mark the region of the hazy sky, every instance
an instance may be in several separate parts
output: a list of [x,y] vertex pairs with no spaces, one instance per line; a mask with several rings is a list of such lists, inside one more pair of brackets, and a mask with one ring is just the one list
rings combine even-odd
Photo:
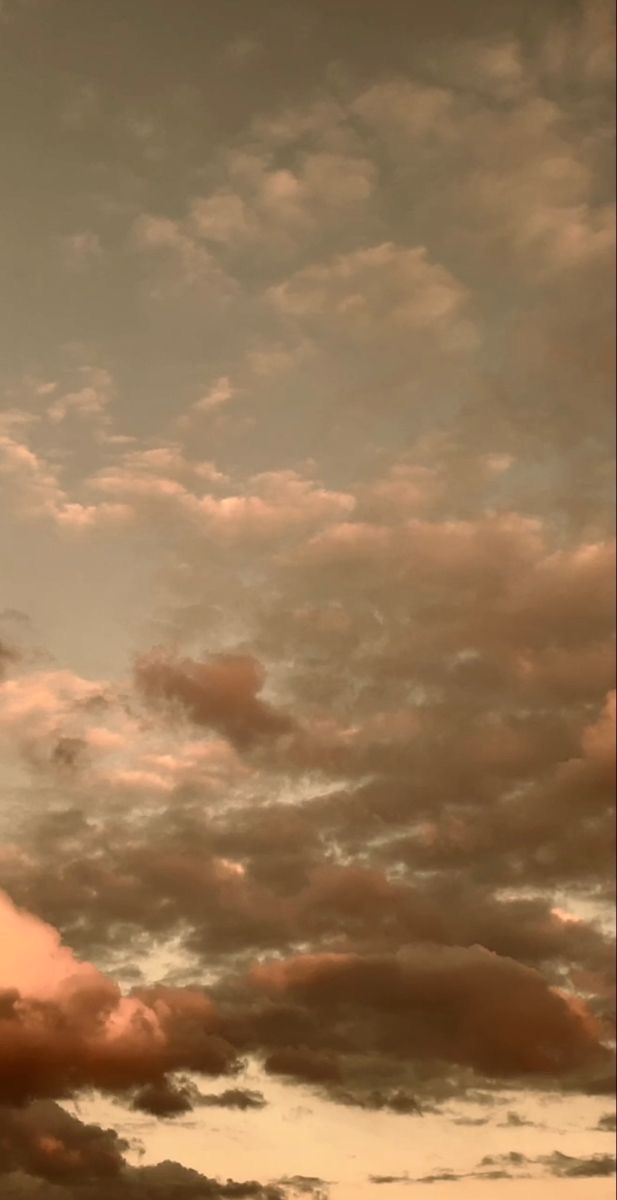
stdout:
[[1,247],[0,402],[0,1195],[12,1200],[406,1200],[607,1200],[614,1190],[613,803],[614,794],[613,505],[613,5],[592,0],[0,0]]

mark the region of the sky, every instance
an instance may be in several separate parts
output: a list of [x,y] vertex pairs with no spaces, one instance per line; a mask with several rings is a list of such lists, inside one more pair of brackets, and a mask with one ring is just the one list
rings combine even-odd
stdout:
[[612,5],[602,0],[322,0],[0,0],[0,117],[2,153],[0,424],[0,1193],[8,1200],[553,1200],[607,1200],[614,1188],[614,237],[614,38]]

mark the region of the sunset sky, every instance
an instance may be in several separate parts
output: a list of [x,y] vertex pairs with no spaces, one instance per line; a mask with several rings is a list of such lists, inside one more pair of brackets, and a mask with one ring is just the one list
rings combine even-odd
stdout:
[[614,563],[613,520],[614,40],[611,3],[595,0],[0,0],[0,112],[2,163],[0,380],[0,1196],[6,1200],[609,1200],[614,1188]]

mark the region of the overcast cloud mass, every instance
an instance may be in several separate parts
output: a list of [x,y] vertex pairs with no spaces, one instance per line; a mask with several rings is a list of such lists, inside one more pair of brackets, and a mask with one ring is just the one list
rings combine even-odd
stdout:
[[614,185],[614,30],[609,0],[108,0],[0,0],[0,120],[4,155],[0,366],[0,1193],[9,1200],[400,1200],[416,1194],[447,1200],[608,1200],[614,1169]]

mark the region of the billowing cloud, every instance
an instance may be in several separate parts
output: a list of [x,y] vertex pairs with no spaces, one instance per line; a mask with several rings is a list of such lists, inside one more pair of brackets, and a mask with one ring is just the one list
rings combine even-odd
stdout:
[[[557,1074],[603,1061],[599,1031],[589,1014],[575,1002],[547,985],[536,972],[477,948],[442,950],[412,950],[390,959],[362,959],[353,956],[330,954],[303,957],[256,967],[253,976],[257,988],[276,998],[297,1000],[315,1017],[321,1016],[331,1046],[344,1045],[344,1022],[357,1021],[357,1038],[367,1037],[366,1051],[379,1048],[398,1057],[433,1057],[470,1065],[489,1076]],[[516,1017],[513,996],[525,997],[526,1022]]]
[[37,1101],[24,1108],[0,1108],[0,1135],[3,1151],[0,1175],[3,1194],[8,1197],[41,1197],[46,1200],[61,1200],[82,1196],[91,1200],[102,1200],[111,1187],[115,1194],[128,1200],[154,1200],[176,1194],[201,1200],[222,1200],[233,1197],[237,1200],[292,1200],[286,1185],[262,1185],[254,1181],[239,1182],[218,1180],[184,1168],[179,1163],[167,1162],[148,1167],[130,1166],[125,1156],[130,1144],[111,1130],[83,1123],[53,1102]]
[[59,1098],[89,1087],[126,1093],[140,1086],[163,1084],[169,1074],[179,1070],[194,1070],[213,1075],[234,1072],[238,1054],[220,1034],[214,1008],[203,991],[161,988],[141,994],[123,995],[118,987],[90,964],[79,962],[49,926],[15,908],[3,897],[1,910],[3,951],[0,1032],[2,1071],[0,1085],[3,1101],[16,1103],[35,1098]]
[[288,281],[272,290],[270,300],[285,315],[292,318],[332,322],[358,337],[375,336],[390,329],[403,335],[436,336],[446,347],[463,348],[474,342],[473,324],[465,314],[467,295],[461,284],[443,266],[431,262],[424,246],[410,248],[384,243],[336,259],[332,262],[306,268]]

